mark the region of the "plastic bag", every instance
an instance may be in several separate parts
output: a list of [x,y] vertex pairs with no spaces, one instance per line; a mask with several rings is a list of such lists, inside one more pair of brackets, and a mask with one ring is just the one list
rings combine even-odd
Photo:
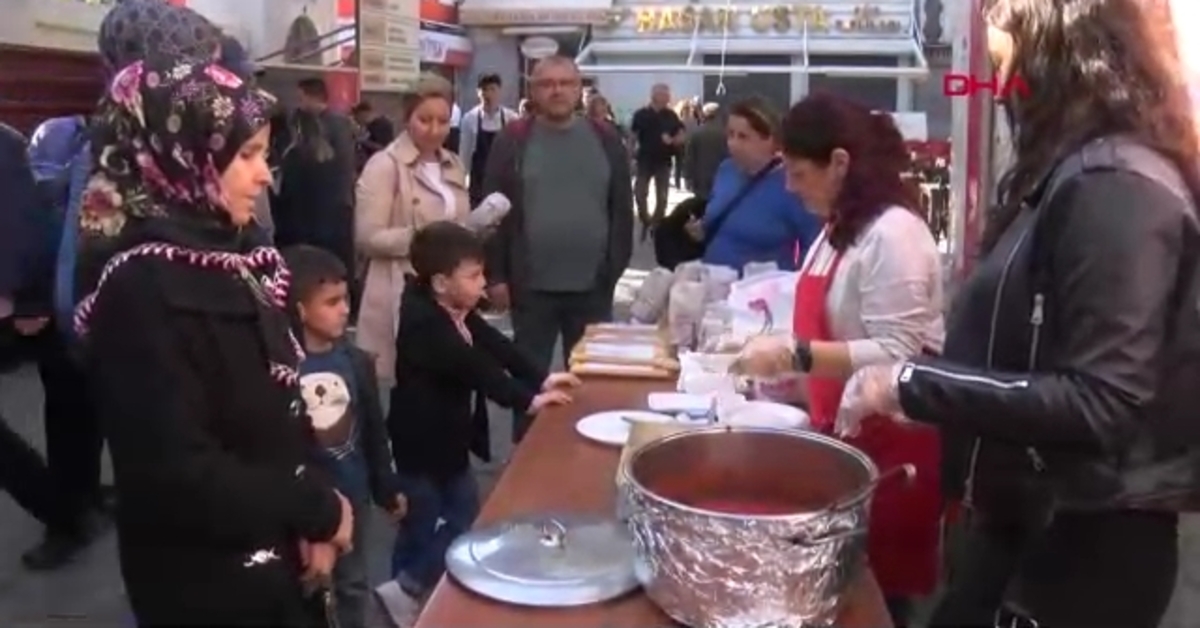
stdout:
[[747,279],[752,277],[779,272],[780,270],[776,262],[749,262],[744,267],[742,273],[742,277]]
[[732,331],[733,337],[748,338],[752,335],[772,330],[787,331],[791,328],[795,306],[796,284],[800,273],[783,271],[774,272],[743,279],[732,285],[728,302],[733,312]]
[[473,230],[482,231],[492,228],[500,222],[511,210],[511,203],[507,197],[498,192],[494,192],[482,200],[478,207],[471,211],[466,220],[467,226]]
[[725,301],[730,296],[732,285],[739,279],[736,269],[718,265],[704,265],[704,280],[706,284],[706,301],[711,302]]
[[631,315],[634,321],[649,324],[657,323],[667,309],[671,288],[675,279],[675,273],[668,269],[660,267],[650,272],[638,289],[630,308]]
[[693,281],[698,282],[703,281],[706,275],[706,266],[700,261],[694,260],[677,265],[675,271],[676,281]]
[[670,339],[675,346],[686,348],[692,348],[696,342],[699,330],[699,326],[703,316],[705,301],[705,284],[701,281],[681,281],[677,279],[670,291],[668,306],[668,325]]

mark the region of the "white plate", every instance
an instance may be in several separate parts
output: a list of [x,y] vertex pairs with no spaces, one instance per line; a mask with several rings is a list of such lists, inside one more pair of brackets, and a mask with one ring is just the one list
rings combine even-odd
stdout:
[[738,405],[727,413],[720,416],[720,422],[727,425],[738,427],[760,427],[790,429],[807,429],[810,423],[808,414],[802,409],[789,405],[765,401],[748,401]]
[[576,431],[587,439],[604,444],[616,446],[624,446],[629,436],[631,426],[629,421],[666,422],[676,421],[673,417],[663,414],[638,410],[618,410],[593,414],[585,417],[578,421],[576,425]]

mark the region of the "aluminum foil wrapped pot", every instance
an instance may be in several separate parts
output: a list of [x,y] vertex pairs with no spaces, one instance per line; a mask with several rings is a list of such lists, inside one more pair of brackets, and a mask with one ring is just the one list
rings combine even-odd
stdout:
[[624,465],[618,506],[635,540],[637,577],[649,597],[676,621],[695,628],[794,628],[832,623],[841,595],[865,564],[869,498],[880,475],[868,456],[841,441],[810,432],[746,427],[712,427],[676,433],[651,442],[633,454]]

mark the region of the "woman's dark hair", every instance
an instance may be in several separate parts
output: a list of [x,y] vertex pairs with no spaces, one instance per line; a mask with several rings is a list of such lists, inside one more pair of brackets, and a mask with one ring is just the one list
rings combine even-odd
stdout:
[[998,184],[998,205],[990,211],[983,239],[983,251],[990,250],[1020,210],[1022,203],[1061,159],[1092,140],[1109,135],[1129,135],[1174,161],[1195,195],[1200,186],[1194,169],[1200,157],[1189,97],[1181,77],[1177,47],[1168,3],[1136,0],[987,0],[984,5],[986,22],[1013,37],[1014,49],[1010,75],[1020,77],[1029,87],[1026,94],[1014,94],[1003,103],[1012,134],[1015,160]]
[[437,275],[450,275],[465,261],[484,261],[484,250],[482,241],[470,229],[450,221],[437,221],[417,231],[410,246],[410,257],[413,269],[420,282],[429,283]]
[[493,85],[498,86],[502,86],[502,81],[499,75],[495,73],[485,73],[480,76],[477,82],[477,89],[481,90]]
[[783,154],[790,158],[806,159],[824,167],[829,164],[835,149],[844,149],[850,156],[850,162],[838,196],[833,206],[828,241],[839,252],[852,245],[864,228],[890,206],[901,206],[919,214],[919,198],[914,188],[902,178],[911,165],[911,155],[890,113],[875,112],[852,100],[826,93],[815,93],[795,104],[784,119],[782,137]]
[[320,114],[298,108],[292,115],[290,121],[290,142],[284,153],[284,159],[293,154],[305,160],[317,163],[326,163],[334,158],[334,149],[329,139]]
[[780,138],[780,115],[777,109],[769,102],[759,96],[750,96],[734,103],[728,110],[728,116],[734,116],[744,119],[757,134],[764,138]]

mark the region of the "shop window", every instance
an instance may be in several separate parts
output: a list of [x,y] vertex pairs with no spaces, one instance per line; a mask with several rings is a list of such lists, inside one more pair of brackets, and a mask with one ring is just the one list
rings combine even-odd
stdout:
[[[896,111],[898,81],[895,77],[882,78],[834,77],[815,74],[809,77],[809,92],[825,91],[853,99],[875,110]],[[895,67],[899,65],[899,58],[894,56],[864,55],[811,55],[808,63],[813,66]]]
[[[701,96],[704,102],[717,102],[723,105],[728,105],[752,95],[762,98],[771,103],[781,112],[786,111],[791,104],[791,75],[778,73],[761,73],[727,74],[723,77],[715,70],[721,66],[721,55],[704,55],[703,61],[705,66],[714,66],[714,72],[704,76],[704,92]],[[767,67],[790,66],[792,62],[791,56],[771,55],[726,55],[724,61],[725,66],[750,66]],[[717,88],[723,80],[725,87],[724,95],[717,95]],[[679,94],[681,98],[691,95]]]

